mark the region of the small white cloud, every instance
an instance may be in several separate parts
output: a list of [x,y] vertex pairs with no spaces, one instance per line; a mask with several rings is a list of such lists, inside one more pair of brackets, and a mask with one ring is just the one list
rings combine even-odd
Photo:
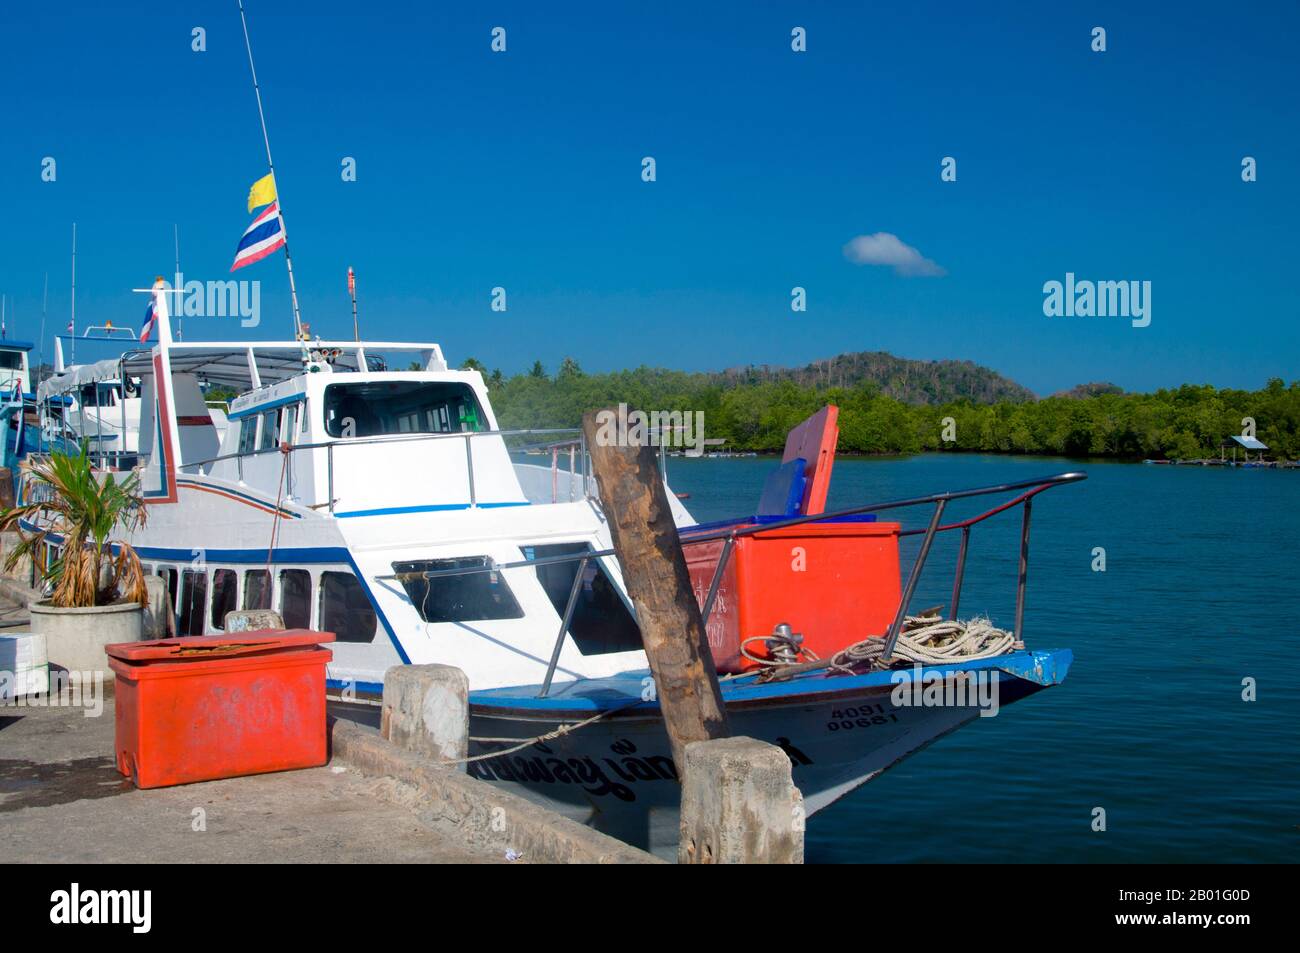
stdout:
[[878,232],[871,235],[861,235],[854,238],[843,247],[844,255],[851,262],[861,265],[876,265],[892,267],[897,274],[905,276],[943,276],[947,271],[935,262],[923,256],[918,249],[907,244],[892,233]]

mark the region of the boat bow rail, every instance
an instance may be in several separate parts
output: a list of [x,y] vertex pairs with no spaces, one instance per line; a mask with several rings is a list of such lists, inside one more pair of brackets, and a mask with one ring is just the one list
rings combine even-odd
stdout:
[[[954,577],[949,619],[957,617],[972,527],[996,515],[1023,505],[1019,552],[1014,637],[1016,643],[1021,643],[1028,567],[1030,522],[1033,497],[1052,488],[1087,479],[1085,472],[1072,471],[1045,477],[855,506],[835,511],[724,529],[693,532],[683,529],[684,543],[724,540],[723,549],[701,609],[705,626],[715,605],[719,586],[737,539],[788,527],[832,521],[849,517],[927,505],[935,506],[927,527],[900,531],[899,536],[923,535],[920,550],[912,566],[893,621],[885,637],[887,642],[880,662],[890,662],[933,541],[939,532],[960,531],[962,535]],[[538,566],[575,561],[579,564],[539,696],[548,695],[587,566],[592,560],[618,556],[614,548],[505,562],[487,560],[479,566],[382,575],[376,579],[433,578]],[[950,501],[1019,491],[1014,497],[968,519],[942,524],[942,515]]]

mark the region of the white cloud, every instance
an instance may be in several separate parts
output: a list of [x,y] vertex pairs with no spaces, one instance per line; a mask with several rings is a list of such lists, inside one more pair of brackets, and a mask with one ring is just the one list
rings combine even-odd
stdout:
[[854,238],[843,247],[844,255],[851,262],[861,265],[878,265],[892,267],[897,274],[905,276],[943,276],[947,271],[935,262],[923,256],[918,249],[907,244],[892,233],[878,232],[871,235],[861,235]]

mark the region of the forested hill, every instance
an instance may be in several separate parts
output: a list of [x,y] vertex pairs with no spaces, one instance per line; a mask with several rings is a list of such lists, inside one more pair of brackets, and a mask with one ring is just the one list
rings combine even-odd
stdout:
[[1016,403],[1035,400],[1035,395],[1025,387],[992,370],[969,361],[942,360],[928,361],[900,358],[886,352],[864,352],[843,354],[796,368],[755,365],[728,369],[713,376],[724,386],[789,381],[804,387],[831,387],[854,388],[864,384],[873,386],[879,394],[912,405],[937,405],[963,399],[982,404],[1003,402]]
[[[498,420],[504,428],[576,427],[585,411],[625,402],[629,407],[649,411],[702,411],[707,436],[724,439],[729,450],[780,451],[789,429],[829,402],[838,405],[841,453],[908,453],[939,450],[1190,459],[1219,456],[1223,439],[1242,431],[1246,417],[1256,422],[1259,436],[1275,458],[1300,459],[1300,381],[1269,380],[1261,390],[1245,391],[1190,384],[1145,394],[1123,392],[1112,384],[1087,384],[1038,400],[1019,387],[1017,397],[981,401],[969,395],[911,403],[883,391],[885,386],[864,378],[852,385],[834,378],[802,383],[791,377],[746,378],[744,374],[767,372],[687,373],[647,367],[601,374],[587,374],[570,358],[551,374],[538,361],[531,372],[507,378],[470,358],[464,365],[484,372]],[[908,375],[899,386],[923,394],[925,375]],[[985,384],[994,379],[1017,386],[985,370]],[[938,362],[938,366],[975,367],[957,362]],[[899,362],[928,367],[924,362]]]

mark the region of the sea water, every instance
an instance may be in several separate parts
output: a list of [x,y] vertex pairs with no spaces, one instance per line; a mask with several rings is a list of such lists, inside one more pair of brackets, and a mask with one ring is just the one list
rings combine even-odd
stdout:
[[[1052,489],[1034,499],[1024,637],[1030,648],[1071,648],[1076,659],[1064,683],[978,720],[911,757],[809,821],[806,858],[812,862],[1175,862],[1294,861],[1300,854],[1300,691],[1294,679],[1300,645],[1300,471],[1161,466],[1037,457],[934,454],[905,458],[840,458],[834,465],[830,509],[1082,470],[1089,480]],[[1013,625],[1021,510],[1016,508],[974,528],[961,602],[962,618],[984,613],[1006,629]],[[751,514],[775,457],[746,459],[669,459],[669,481],[698,520]],[[953,531],[936,542],[912,607],[921,608],[949,601],[959,533]],[[988,509],[994,497],[950,504],[944,522]],[[931,508],[897,512],[907,527],[925,527]],[[920,538],[903,540],[905,574]]]

